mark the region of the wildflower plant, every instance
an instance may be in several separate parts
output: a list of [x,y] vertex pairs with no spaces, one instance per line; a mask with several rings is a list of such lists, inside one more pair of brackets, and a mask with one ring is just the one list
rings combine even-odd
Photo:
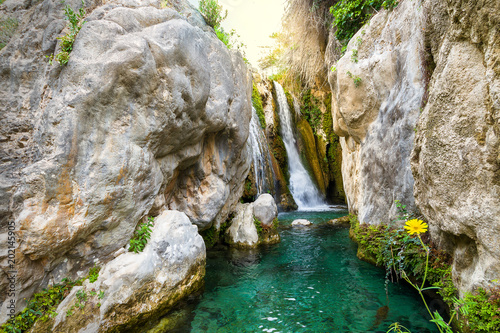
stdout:
[[[458,319],[458,312],[460,312],[464,315],[468,315],[468,310],[469,304],[463,300],[460,300],[453,296],[453,302],[455,306],[454,310],[452,310],[449,322],[446,322],[441,316],[438,311],[431,312],[423,295],[424,291],[432,289],[441,289],[435,286],[428,287],[424,287],[427,278],[430,250],[423,242],[420,234],[427,232],[428,224],[418,219],[412,219],[407,221],[404,227],[409,235],[417,235],[419,241],[426,254],[426,259],[424,275],[421,285],[412,282],[404,270],[401,270],[402,277],[412,286],[417,290],[423,301],[425,306],[431,317],[431,322],[435,323],[440,333],[453,333],[451,326],[451,322],[456,315]],[[400,329],[401,325],[395,322],[389,328],[388,332],[406,332]]]

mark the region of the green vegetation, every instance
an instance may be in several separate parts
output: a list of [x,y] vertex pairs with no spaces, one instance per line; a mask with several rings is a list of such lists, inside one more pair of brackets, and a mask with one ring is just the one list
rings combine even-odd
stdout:
[[35,293],[31,299],[27,303],[26,308],[13,318],[9,320],[0,327],[0,332],[26,332],[34,325],[37,320],[46,321],[53,318],[58,314],[55,311],[57,307],[68,294],[74,286],[80,286],[84,280],[71,281],[70,279],[63,279],[60,284],[53,285],[47,289],[43,289],[40,293]]
[[79,289],[76,294],[76,300],[75,304],[70,307],[66,312],[67,317],[74,315],[76,310],[78,309],[83,312],[84,308],[88,304],[90,300],[89,298],[94,298],[94,304],[99,308],[102,304],[97,300],[101,300],[104,296],[104,292],[102,291],[97,292],[93,289],[87,294],[86,289]]
[[263,234],[263,229],[262,222],[254,216],[254,224],[257,230],[258,236],[259,234],[259,239],[261,239]]
[[[40,292],[33,295],[31,299],[27,301],[26,308],[13,318],[10,319],[0,327],[0,333],[9,332],[21,333],[29,330],[34,326],[37,321],[46,322],[58,316],[55,311],[60,303],[68,296],[74,286],[81,286],[87,278],[91,282],[96,282],[100,268],[99,266],[94,266],[89,271],[87,276],[76,281],[66,278],[59,283],[44,289]],[[81,309],[81,304],[87,300],[87,296],[84,290],[79,290],[76,296],[78,300],[77,304]],[[101,290],[97,296],[101,300],[104,296],[104,292]]]
[[[350,215],[351,228],[350,235],[359,245],[358,258],[386,268],[386,279],[395,280],[404,279],[421,293],[434,289],[450,307],[450,320],[447,324],[438,312],[431,313],[432,320],[437,326],[440,332],[452,333],[451,323],[462,327],[462,331],[481,333],[500,331],[500,288],[495,288],[489,291],[479,288],[473,293],[466,293],[462,299],[458,299],[458,292],[453,283],[452,278],[451,257],[443,251],[437,250],[427,235],[411,235],[402,228],[396,228],[396,226],[359,224],[355,215]],[[406,220],[413,218],[404,205],[397,200],[396,204],[400,213],[396,220]],[[396,322],[389,328],[388,332],[410,332]],[[416,219],[407,222],[407,224]]]
[[362,80],[359,76],[354,76],[349,70],[348,72],[347,70],[346,75],[353,79],[353,82],[356,88],[361,84]]
[[496,332],[500,332],[500,287],[497,287],[489,291],[481,288],[477,289],[475,294],[471,294],[469,293],[465,295],[464,300],[469,304],[469,312],[464,321],[468,322],[468,326],[471,332],[479,333]]
[[349,41],[362,26],[369,21],[374,12],[380,10],[382,7],[386,9],[391,9],[397,6],[399,1],[395,0],[341,0],[331,7],[330,8],[330,12],[334,17],[333,25],[337,26],[336,37],[343,45],[347,45]]
[[351,60],[352,62],[357,63],[358,63],[358,50],[356,49],[352,49]]
[[135,232],[134,235],[130,241],[129,251],[132,252],[138,253],[143,251],[147,243],[151,236],[152,230],[154,223],[154,217],[149,217],[147,221],[139,224],[138,228]]
[[[14,34],[18,26],[18,20],[14,18],[3,16],[4,17],[0,17],[0,50],[7,45],[10,39]],[[0,5],[2,1],[0,0]]]
[[227,10],[223,10],[223,6],[218,3],[218,0],[200,0],[199,5],[199,10],[204,18],[206,23],[213,28],[218,38],[225,44],[228,49],[237,49],[241,51],[244,57],[244,49],[245,45],[237,39],[240,37],[233,28],[230,32],[227,32],[223,29],[221,25],[222,21],[227,17]]
[[212,247],[217,243],[218,239],[218,234],[215,225],[212,225],[211,227],[207,229],[200,232],[200,234],[202,237],[204,241],[207,248],[211,248]]
[[200,0],[199,5],[199,9],[205,20],[208,25],[215,29],[219,27],[222,22],[227,16],[227,10],[224,11],[222,7],[218,2],[218,0]]
[[265,117],[263,108],[262,101],[260,94],[255,84],[256,83],[253,83],[252,96],[252,101],[254,108],[255,108],[262,128],[265,129],[266,125]]
[[61,51],[55,55],[53,54],[46,57],[49,59],[49,63],[52,64],[54,60],[62,66],[67,64],[69,60],[70,54],[72,50],[75,39],[80,30],[85,22],[83,21],[85,14],[84,5],[84,1],[82,0],[82,6],[77,13],[68,5],[64,8],[65,18],[68,22],[69,27],[69,31],[66,35],[56,38],[61,41],[60,45],[61,47]]
[[88,277],[90,283],[94,283],[98,279],[99,275],[99,272],[101,268],[100,266],[95,265],[95,266],[91,268],[89,272]]
[[319,129],[322,122],[322,115],[321,111],[319,107],[320,102],[319,99],[313,96],[310,89],[304,92],[302,96],[301,111],[307,121],[313,130],[315,135]]

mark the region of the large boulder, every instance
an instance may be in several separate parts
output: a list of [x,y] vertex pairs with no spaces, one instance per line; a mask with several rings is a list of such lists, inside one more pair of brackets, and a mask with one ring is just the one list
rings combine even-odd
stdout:
[[[10,41],[0,52],[0,185],[1,239],[7,238],[7,222],[15,223],[17,234],[16,268],[18,272],[16,291],[17,309],[21,310],[34,291],[67,277],[74,278],[84,275],[97,259],[104,264],[113,258],[113,254],[128,243],[138,222],[146,216],[155,215],[166,209],[181,210],[202,230],[224,221],[241,195],[250,164],[247,141],[251,111],[251,79],[239,52],[228,50],[196,10],[191,9],[186,1],[177,0],[167,2],[180,9],[164,8],[159,0],[134,0],[86,1],[87,13],[86,22],[77,36],[67,66],[50,65],[44,56],[59,51],[58,37],[67,33],[61,1],[53,0],[21,3],[8,0],[0,8],[0,14],[16,14],[19,18],[19,28]],[[0,302],[6,300],[7,242],[1,241]],[[77,9],[82,5],[80,0],[68,0],[67,4]],[[4,320],[6,307],[1,306],[0,322]]]
[[278,211],[277,206],[273,197],[269,194],[265,193],[266,194],[261,194],[253,204],[253,215],[261,222],[263,226],[268,227],[272,226],[274,220],[278,215]]
[[[166,211],[156,218],[151,238],[142,253],[127,252],[119,256],[105,265],[101,270],[98,280],[94,283],[74,288],[71,293],[57,309],[58,314],[52,328],[51,332],[109,332],[130,329],[152,317],[156,317],[169,310],[177,301],[196,290],[203,285],[203,279],[205,272],[205,244],[197,229],[185,214],[177,211]],[[101,305],[92,311],[85,309],[81,310],[73,306],[79,301],[77,295],[80,290],[90,295],[91,290],[104,293],[104,297],[100,301]],[[85,312],[85,316],[80,316],[80,312]]]
[[236,214],[225,234],[225,242],[234,247],[243,248],[254,248],[261,244],[273,244],[280,241],[280,237],[277,228],[277,219],[278,213],[276,204],[273,197],[269,194],[262,194],[254,203],[240,204],[236,207]]

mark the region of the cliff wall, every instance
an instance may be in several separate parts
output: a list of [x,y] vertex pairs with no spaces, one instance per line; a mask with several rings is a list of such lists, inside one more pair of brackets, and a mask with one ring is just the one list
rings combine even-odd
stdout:
[[[333,92],[332,111],[335,132],[341,137],[343,182],[350,210],[357,213],[361,222],[375,224],[392,222],[397,216],[395,200],[399,200],[415,213],[428,221],[433,238],[454,256],[454,281],[461,291],[469,290],[478,285],[487,286],[500,274],[499,249],[496,239],[500,231],[499,161],[500,81],[500,3],[496,1],[448,1],[432,0],[414,1],[404,0],[392,11],[380,10],[350,41],[345,54],[338,61],[328,78]],[[329,48],[335,48],[337,42],[331,38]],[[328,62],[334,64],[336,60],[333,52]]]
[[[8,261],[7,236],[9,222],[16,227],[15,267],[17,271],[16,290],[17,310],[23,309],[23,300],[41,288],[67,277],[74,278],[85,275],[96,262],[102,265],[118,256],[131,238],[138,223],[150,216],[156,216],[167,210],[181,210],[200,231],[223,221],[242,193],[243,182],[249,170],[250,162],[247,140],[251,115],[251,79],[241,56],[236,52],[230,52],[205,23],[200,14],[183,1],[168,1],[169,7],[157,1],[114,0],[105,2],[95,1],[85,4],[86,22],[77,36],[67,66],[49,65],[45,56],[60,51],[60,40],[55,39],[68,33],[60,1],[23,2],[7,0],[0,6],[0,14],[19,18],[19,26],[7,45],[0,52],[0,119],[1,157],[0,180],[1,241],[0,302],[6,301]],[[193,258],[204,265],[204,248],[199,247]],[[81,1],[66,1],[75,10],[81,6]],[[1,313],[4,320],[6,308],[2,303]]]

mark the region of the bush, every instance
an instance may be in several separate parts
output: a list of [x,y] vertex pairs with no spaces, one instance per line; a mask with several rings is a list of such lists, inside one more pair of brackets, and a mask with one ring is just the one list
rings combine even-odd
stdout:
[[152,230],[151,228],[153,227],[154,221],[153,217],[149,217],[147,221],[140,224],[134,235],[130,241],[130,247],[128,251],[138,253],[143,251],[147,243],[151,236]]
[[345,46],[354,35],[363,25],[369,21],[374,11],[378,11],[380,8],[391,9],[398,5],[398,0],[341,0],[330,8],[330,12],[334,17],[333,25],[337,27],[336,36],[339,41]]
[[200,0],[199,5],[199,9],[205,20],[207,24],[215,29],[220,27],[221,22],[227,17],[227,10],[224,11],[221,5],[219,5],[218,0]]
[[61,66],[67,64],[69,60],[69,54],[71,53],[73,45],[77,35],[85,22],[83,19],[85,15],[84,5],[84,1],[82,0],[82,5],[77,14],[68,4],[64,9],[65,14],[65,18],[68,22],[70,31],[66,35],[56,38],[61,41],[61,51],[55,55],[46,56],[49,58],[49,63],[52,64],[53,60],[59,63]]
[[35,293],[31,299],[27,303],[26,308],[13,318],[9,320],[0,327],[0,332],[25,332],[32,328],[38,319],[39,320],[46,321],[53,318],[58,314],[55,311],[58,306],[70,292],[73,286],[81,286],[84,279],[73,281],[67,279],[63,279],[60,284],[53,285],[47,289],[43,289],[40,293]]
[[253,84],[252,97],[252,101],[253,105],[255,108],[262,128],[265,129],[266,125],[265,117],[261,98],[260,94],[254,82]]
[[7,45],[10,39],[15,32],[18,26],[18,22],[17,19],[13,18],[5,17],[0,17],[0,50]]

